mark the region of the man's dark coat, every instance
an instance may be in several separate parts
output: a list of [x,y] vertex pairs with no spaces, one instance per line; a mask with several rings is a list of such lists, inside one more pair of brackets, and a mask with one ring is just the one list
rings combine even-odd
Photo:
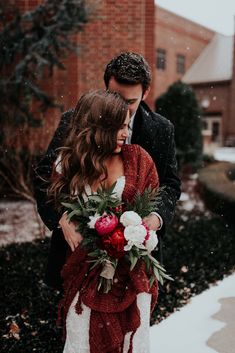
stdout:
[[[177,173],[177,166],[175,154],[174,129],[170,121],[158,114],[152,112],[144,102],[141,102],[135,117],[131,141],[131,143],[140,145],[151,155],[156,165],[160,181],[160,187],[156,201],[156,210],[162,217],[164,226],[158,234],[164,233],[166,228],[172,221],[176,202],[179,198],[180,194],[180,182]],[[51,245],[46,274],[45,282],[50,285],[56,287],[60,287],[61,283],[60,274],[61,269],[65,261],[66,253],[68,249],[68,244],[64,239],[62,231],[58,228],[58,224],[61,214],[57,213],[52,203],[48,203],[46,189],[48,185],[44,180],[50,180],[53,162],[57,159],[58,152],[57,148],[62,146],[73,111],[72,110],[63,114],[59,125],[45,155],[38,165],[36,169],[34,184],[35,188],[35,196],[37,203],[38,211],[44,223],[52,232]]]

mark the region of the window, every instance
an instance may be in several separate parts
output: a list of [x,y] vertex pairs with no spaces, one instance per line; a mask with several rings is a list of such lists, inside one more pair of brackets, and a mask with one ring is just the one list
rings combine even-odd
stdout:
[[218,121],[214,121],[212,124],[212,141],[214,142],[218,142],[220,133],[220,123]]
[[156,65],[157,69],[161,70],[165,70],[166,68],[166,50],[164,49],[159,49],[161,48],[157,49],[157,60]]
[[221,143],[221,123],[222,117],[219,115],[207,115],[209,116],[204,116],[202,120],[203,125],[202,128],[202,133],[204,137],[207,137],[207,144],[210,143],[215,143],[218,145],[222,144]]
[[176,69],[178,74],[184,74],[185,72],[185,56],[178,54],[177,56]]
[[208,122],[205,120],[202,121],[203,126],[203,130],[208,130]]

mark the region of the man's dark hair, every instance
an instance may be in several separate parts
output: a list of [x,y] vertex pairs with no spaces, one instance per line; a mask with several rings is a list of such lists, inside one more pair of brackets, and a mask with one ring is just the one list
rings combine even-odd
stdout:
[[151,70],[149,65],[142,55],[130,52],[123,52],[117,56],[112,59],[107,65],[104,74],[104,81],[107,89],[109,84],[111,77],[114,77],[117,82],[121,84],[127,84],[131,85],[136,84],[141,84],[143,89],[143,93],[149,88],[151,81]]

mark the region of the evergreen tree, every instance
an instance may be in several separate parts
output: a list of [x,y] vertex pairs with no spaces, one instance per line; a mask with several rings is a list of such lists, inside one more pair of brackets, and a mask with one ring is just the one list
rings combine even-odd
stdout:
[[0,1],[0,197],[10,193],[32,201],[31,167],[33,159],[30,151],[16,151],[15,146],[8,146],[7,135],[17,130],[23,131],[30,127],[36,127],[41,125],[41,113],[52,107],[61,108],[57,103],[51,92],[44,91],[41,84],[45,78],[52,76],[54,67],[65,70],[62,60],[72,51],[78,52],[78,44],[71,41],[71,36],[82,30],[88,16],[88,9],[84,0],[46,0],[32,10],[23,13],[17,6],[17,2],[11,1]]
[[3,128],[6,124],[16,128],[22,128],[26,126],[37,126],[40,122],[38,118],[31,110],[33,101],[38,108],[38,111],[44,111],[50,107],[58,107],[55,99],[51,94],[42,90],[40,84],[43,79],[52,75],[54,66],[60,69],[65,69],[61,61],[70,51],[79,49],[77,44],[71,42],[70,36],[82,30],[84,24],[87,20],[87,10],[85,6],[84,0],[47,0],[32,10],[22,13],[17,7],[14,2],[0,2],[0,123],[1,127],[0,142],[4,142]]
[[201,122],[201,111],[195,95],[191,87],[181,81],[177,81],[170,86],[169,89],[156,100],[156,112],[164,116],[173,123],[175,130],[176,153],[178,162],[180,168],[185,165],[189,165],[193,168],[197,168],[200,164],[202,159],[202,145]]

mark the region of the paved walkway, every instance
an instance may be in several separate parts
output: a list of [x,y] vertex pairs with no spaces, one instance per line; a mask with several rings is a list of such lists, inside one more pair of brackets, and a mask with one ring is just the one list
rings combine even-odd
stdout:
[[156,326],[151,327],[150,333],[151,353],[235,353],[235,272],[196,297],[192,298],[191,302],[169,317]]

